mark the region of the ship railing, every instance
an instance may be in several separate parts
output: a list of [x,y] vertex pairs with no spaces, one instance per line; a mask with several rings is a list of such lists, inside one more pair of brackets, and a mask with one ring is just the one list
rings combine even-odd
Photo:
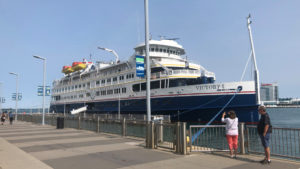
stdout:
[[173,75],[186,75],[199,76],[201,75],[200,70],[194,70],[182,69],[180,70],[172,70],[165,72],[167,71],[165,71],[154,73],[151,74],[151,79],[155,79],[163,77],[167,77]]

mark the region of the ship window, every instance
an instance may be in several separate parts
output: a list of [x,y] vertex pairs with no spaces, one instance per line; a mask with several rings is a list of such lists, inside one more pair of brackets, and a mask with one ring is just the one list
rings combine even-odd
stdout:
[[159,49],[160,52],[162,52],[162,49]]
[[155,51],[154,50],[154,48],[151,48],[151,52]]
[[122,88],[122,93],[126,93],[126,88]]
[[83,84],[83,88],[87,85]]
[[86,97],[90,97],[90,93],[86,93]]
[[166,49],[163,49],[163,52],[166,53]]
[[107,95],[113,94],[113,90],[111,89],[109,90],[107,90]]
[[108,78],[107,81],[108,83],[111,82],[111,78]]
[[123,75],[119,77],[119,80],[124,80],[124,76]]
[[81,88],[81,84],[80,83],[79,88]]
[[158,48],[155,48],[155,52],[158,52]]
[[132,78],[134,78],[134,73],[132,73]]
[[117,77],[114,77],[113,80],[113,82],[117,81]]
[[75,85],[75,89],[77,89],[77,85]]
[[100,91],[97,91],[96,94],[96,96],[100,96]]
[[140,84],[135,84],[132,86],[132,90],[135,92],[139,92],[140,90]]
[[105,79],[103,80],[101,80],[101,84],[105,84]]
[[99,85],[100,83],[100,81],[96,81],[96,85]]
[[171,52],[169,50],[169,49],[167,49],[167,53]]
[[81,94],[80,93],[79,98],[83,98],[83,94]]
[[160,88],[159,83],[159,81],[152,81],[150,87],[151,89],[155,89]]
[[161,88],[165,88],[165,80],[161,80]]
[[141,91],[146,90],[146,83],[141,83]]
[[185,79],[171,79],[169,85],[169,87],[186,86],[189,84],[187,84],[187,80]]

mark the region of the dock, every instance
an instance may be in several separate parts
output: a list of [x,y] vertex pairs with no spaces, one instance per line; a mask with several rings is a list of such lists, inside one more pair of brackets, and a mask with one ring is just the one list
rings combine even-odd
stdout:
[[239,155],[236,160],[228,157],[228,152],[204,153],[194,153],[187,155],[178,155],[173,152],[162,149],[149,149],[145,148],[145,141],[141,139],[120,136],[111,134],[90,132],[90,131],[73,129],[69,128],[61,129],[56,129],[56,127],[48,125],[43,126],[41,125],[18,121],[12,125],[6,124],[0,126],[0,153],[1,157],[0,162],[0,168],[5,169],[51,169],[93,169],[97,168],[110,169],[147,169],[154,168],[158,169],[162,168],[167,169],[197,168],[204,169],[231,168],[231,169],[238,168],[250,169],[251,168],[270,168],[279,169],[283,168],[290,169],[300,169],[300,163],[291,161],[286,161],[279,159],[272,159],[272,163],[267,167],[258,162],[264,157],[252,155]]

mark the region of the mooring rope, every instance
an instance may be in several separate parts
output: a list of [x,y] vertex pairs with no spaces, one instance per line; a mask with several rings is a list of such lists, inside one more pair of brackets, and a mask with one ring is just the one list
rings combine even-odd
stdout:
[[[229,100],[217,114],[200,130],[192,136],[191,140],[192,144],[198,136],[202,134],[205,129],[217,118],[222,111],[223,113],[223,111],[231,102],[235,97],[237,93],[241,91],[243,89],[238,86],[238,88],[237,88],[235,93],[234,94]],[[252,54],[252,51],[251,51],[246,64],[240,80],[241,82],[244,77],[245,72],[247,67]]]
[[198,132],[193,135],[191,140],[192,142],[193,143],[196,138],[203,133],[204,130],[216,119],[219,115],[231,102],[235,97],[237,93],[241,91],[241,88],[238,87],[236,90],[236,92],[234,94],[229,100],[216,115],[202,128]]

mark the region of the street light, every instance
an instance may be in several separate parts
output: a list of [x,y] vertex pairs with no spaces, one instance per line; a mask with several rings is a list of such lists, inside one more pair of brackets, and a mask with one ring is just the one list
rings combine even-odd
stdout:
[[116,57],[116,63],[120,62],[119,61],[119,56],[118,55],[114,50],[106,48],[100,47],[97,48],[103,50],[113,53]]
[[17,122],[17,118],[18,112],[17,114],[18,110],[18,101],[19,97],[18,92],[18,74],[13,72],[9,72],[9,74],[16,76],[16,104],[15,108],[16,114],[15,119]]
[[46,72],[46,58],[45,58],[38,56],[35,55],[32,57],[43,60],[43,108],[42,121],[42,125],[46,124],[45,123],[45,88]]

